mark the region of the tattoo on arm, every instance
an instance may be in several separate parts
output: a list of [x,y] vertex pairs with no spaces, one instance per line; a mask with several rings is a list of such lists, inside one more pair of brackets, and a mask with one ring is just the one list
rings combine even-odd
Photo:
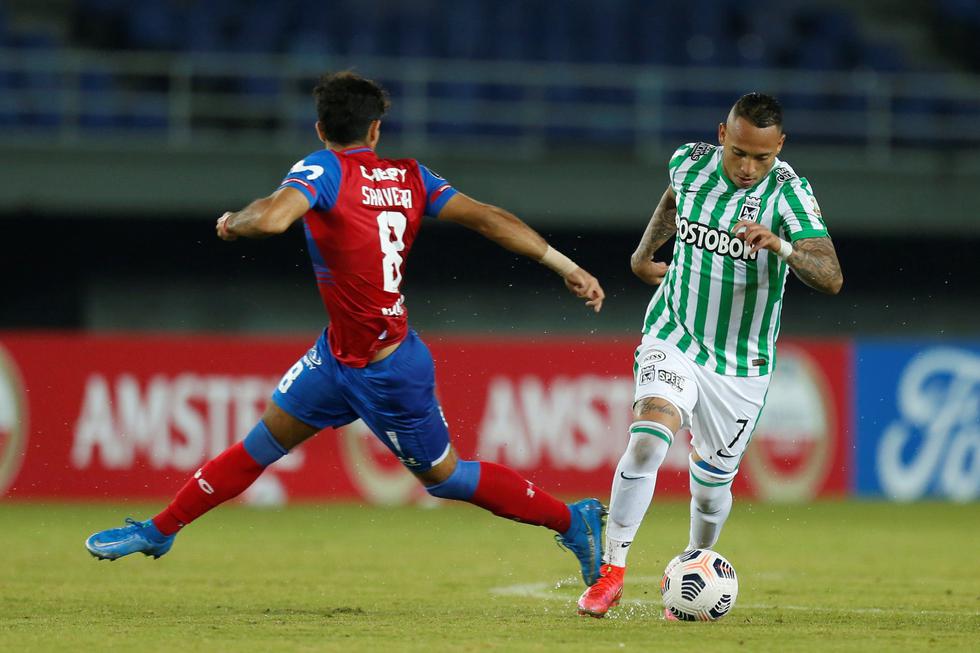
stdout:
[[639,244],[631,258],[635,262],[650,260],[658,249],[672,237],[676,231],[676,225],[675,221],[677,212],[676,199],[673,189],[669,187],[662,197],[647,226]]
[[801,239],[794,244],[794,252],[788,257],[787,262],[796,275],[803,283],[816,290],[830,294],[837,294],[842,286],[843,280],[842,274],[834,246],[829,237]]

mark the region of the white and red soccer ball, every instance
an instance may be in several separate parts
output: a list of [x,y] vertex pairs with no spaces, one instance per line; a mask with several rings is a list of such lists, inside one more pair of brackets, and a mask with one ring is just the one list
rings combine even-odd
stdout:
[[683,552],[667,564],[661,584],[661,591],[667,619],[683,621],[714,621],[726,615],[733,608],[738,592],[738,582],[734,568],[724,557],[713,551],[704,549],[696,549]]

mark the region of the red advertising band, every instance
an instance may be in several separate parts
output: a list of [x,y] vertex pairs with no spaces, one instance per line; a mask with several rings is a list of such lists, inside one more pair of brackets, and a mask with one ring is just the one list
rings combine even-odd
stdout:
[[[0,333],[0,399],[15,422],[0,425],[0,498],[166,499],[203,463],[245,435],[257,420],[281,374],[306,352],[314,338],[144,337]],[[426,339],[438,363],[437,388],[459,455],[507,464],[545,487],[559,487],[567,496],[606,495],[631,422],[633,341],[554,339],[542,342],[430,336]],[[844,343],[786,341],[780,345],[780,359],[799,358],[793,382],[804,386],[814,424],[798,443],[786,435],[801,425],[780,423],[778,378],[734,487],[737,494],[776,497],[787,486],[795,496],[845,493],[848,487],[850,346]],[[339,431],[319,434],[264,473],[254,491],[289,500],[415,501],[425,492],[359,421]],[[658,495],[687,495],[687,436],[678,436],[658,477]]]

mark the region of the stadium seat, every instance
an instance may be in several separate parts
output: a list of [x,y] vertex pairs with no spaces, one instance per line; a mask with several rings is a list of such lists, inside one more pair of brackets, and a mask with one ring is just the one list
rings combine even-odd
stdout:
[[[577,0],[457,0],[451,3],[425,2],[410,6],[388,0],[336,0],[314,11],[292,0],[211,0],[202,3],[171,0],[77,0],[64,43],[45,33],[12,33],[7,9],[0,5],[0,46],[29,51],[62,47],[202,53],[227,52],[291,54],[300,68],[324,56],[336,57],[336,66],[374,57],[601,64],[635,64],[759,69],[769,67],[825,71],[871,70],[886,73],[908,71],[911,66],[897,47],[878,43],[863,35],[853,14],[842,8],[773,0],[692,0],[683,3],[660,0],[610,0],[600,3]],[[585,139],[600,142],[629,140],[633,125],[625,120],[619,130],[609,128],[609,109],[621,115],[637,101],[632,90],[605,91],[572,83],[535,90],[553,120],[543,129],[547,140]],[[488,101],[521,101],[528,93],[520,84],[453,80],[449,83],[429,83],[425,91],[435,101],[451,100],[454,115],[430,126],[433,133],[494,136],[511,130],[484,119]],[[137,127],[137,123],[155,131],[166,124],[166,115],[129,119],[91,99],[102,92],[134,90],[132,79],[114,79],[101,70],[90,70],[81,76],[84,109],[79,121],[83,128]],[[26,114],[0,104],[0,124],[22,123],[49,128],[60,123],[58,112],[29,99],[36,93],[62,93],[59,80],[37,73],[13,75],[0,69],[0,89],[29,89]],[[280,94],[281,81],[259,73],[252,77],[198,78],[194,88],[268,99]],[[787,110],[821,109],[856,114],[866,111],[866,97],[827,88],[825,93],[785,94]],[[665,103],[679,111],[714,111],[731,101],[731,92],[697,92],[681,89],[669,92]],[[962,32],[980,28],[980,4],[973,0],[937,0],[935,12]],[[661,138],[692,137],[685,127],[664,126]],[[562,120],[562,108],[592,106],[596,111]],[[896,104],[896,111],[917,115],[922,109],[914,101]],[[975,38],[960,45],[968,55],[978,52]],[[393,114],[390,127],[403,128],[406,116]],[[158,81],[150,81],[150,91],[163,90]]]

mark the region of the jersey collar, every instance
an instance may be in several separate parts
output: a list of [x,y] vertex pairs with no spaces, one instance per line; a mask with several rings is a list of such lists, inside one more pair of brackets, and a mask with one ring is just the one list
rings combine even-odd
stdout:
[[364,146],[358,146],[341,150],[340,151],[341,154],[348,155],[352,154],[372,151],[370,147]]

